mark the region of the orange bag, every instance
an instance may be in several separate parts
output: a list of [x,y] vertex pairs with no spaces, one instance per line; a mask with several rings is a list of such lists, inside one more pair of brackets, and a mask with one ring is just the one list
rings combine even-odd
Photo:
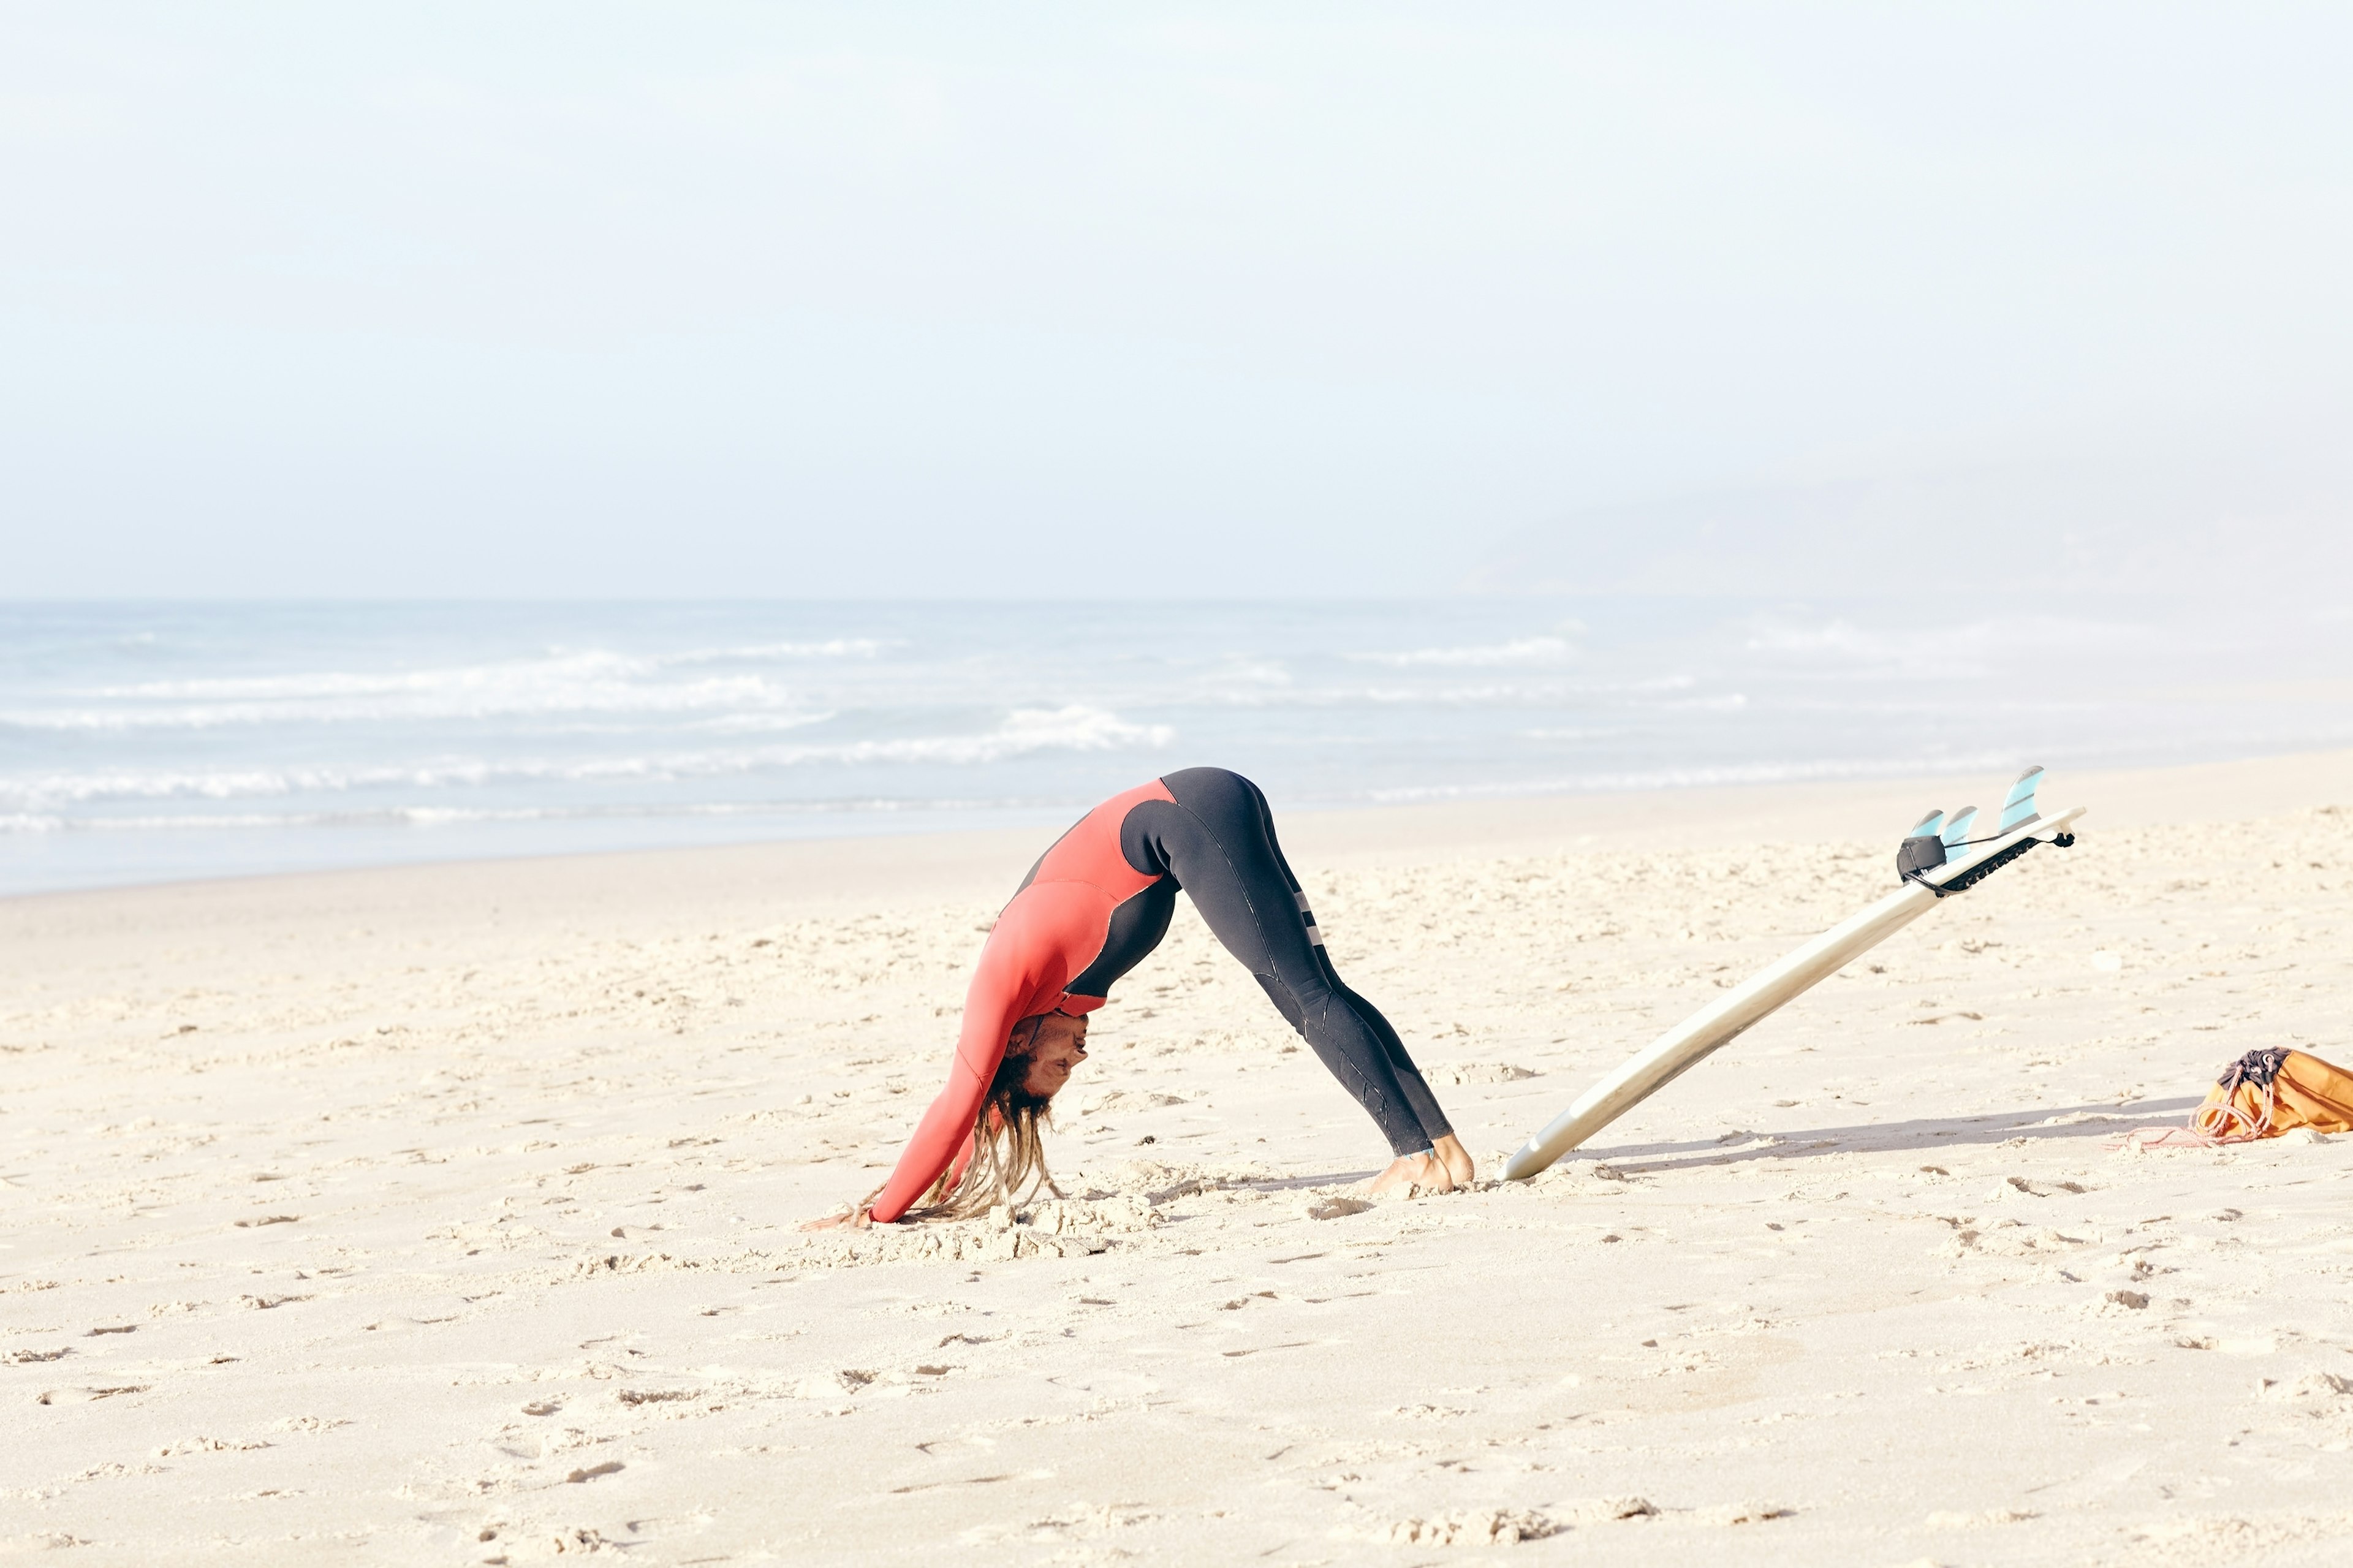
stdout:
[[2190,1121],[2190,1129],[2212,1142],[2238,1142],[2270,1137],[2306,1125],[2324,1134],[2353,1131],[2353,1074],[2297,1050],[2277,1048],[2251,1052],[2229,1066]]

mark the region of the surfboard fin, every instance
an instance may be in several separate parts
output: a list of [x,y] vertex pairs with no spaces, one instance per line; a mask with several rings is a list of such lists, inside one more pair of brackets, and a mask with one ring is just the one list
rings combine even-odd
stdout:
[[1978,809],[1968,805],[1951,815],[1945,826],[1941,837],[1947,859],[1951,858],[1967,843]]
[[1997,835],[2004,835],[2041,819],[2034,796],[2044,771],[2041,765],[2028,767],[2012,785],[2002,805],[1997,826]]

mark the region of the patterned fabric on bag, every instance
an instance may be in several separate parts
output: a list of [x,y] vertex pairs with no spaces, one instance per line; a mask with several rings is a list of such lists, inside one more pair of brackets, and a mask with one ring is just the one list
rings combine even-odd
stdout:
[[2353,1074],[2300,1051],[2274,1048],[2250,1052],[2228,1066],[2191,1121],[2189,1129],[2211,1142],[2228,1143],[2273,1137],[2303,1126],[2326,1133],[2353,1131]]

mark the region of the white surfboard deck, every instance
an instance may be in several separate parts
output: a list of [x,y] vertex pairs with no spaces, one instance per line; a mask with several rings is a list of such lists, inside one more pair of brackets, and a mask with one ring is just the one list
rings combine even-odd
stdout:
[[[1672,1029],[1583,1093],[1568,1109],[1532,1137],[1504,1165],[1505,1180],[1533,1177],[1714,1051],[1940,902],[1928,888],[1908,880],[1898,889],[1797,949]],[[2027,838],[2049,838],[2066,830],[2087,808],[2078,806],[2019,826],[1978,847],[1976,852],[1924,873],[1926,879],[1941,886]]]

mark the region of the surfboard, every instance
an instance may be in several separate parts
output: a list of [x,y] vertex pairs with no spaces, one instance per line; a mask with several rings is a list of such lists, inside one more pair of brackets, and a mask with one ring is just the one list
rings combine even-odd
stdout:
[[[1682,1022],[1599,1081],[1516,1151],[1503,1168],[1507,1181],[1532,1177],[1743,1032],[1932,909],[1946,896],[1972,887],[2040,842],[2073,843],[2067,829],[2087,808],[2076,805],[2046,819],[2037,815],[2033,796],[2042,771],[2035,767],[2021,777],[2003,806],[2000,830],[1989,839],[1968,845],[1945,864],[1920,871],[1894,892],[1804,944]],[[1914,830],[1915,836],[1936,835],[1948,853],[1962,845],[1976,811],[1968,807],[1948,820],[1936,811]]]

